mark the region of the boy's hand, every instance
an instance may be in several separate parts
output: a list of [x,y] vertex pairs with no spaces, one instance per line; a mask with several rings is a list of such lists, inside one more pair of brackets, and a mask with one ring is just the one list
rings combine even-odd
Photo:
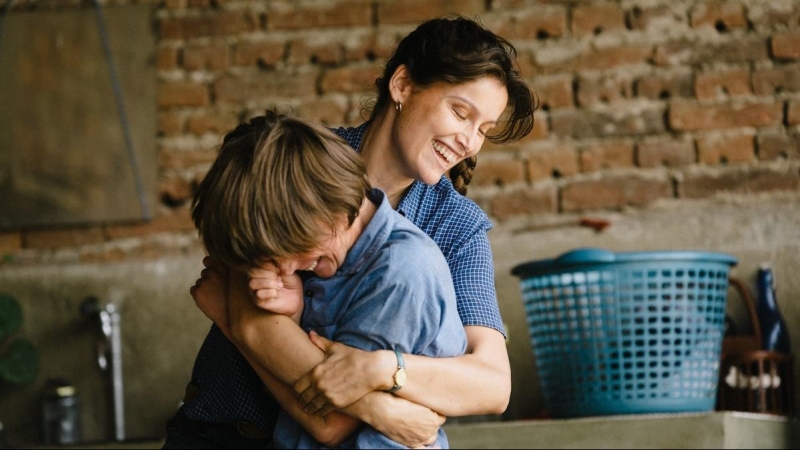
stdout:
[[203,260],[203,264],[206,268],[201,271],[201,276],[190,289],[190,293],[199,309],[221,329],[227,337],[229,333],[229,325],[227,307],[227,303],[228,299],[227,295],[229,276],[227,266],[207,255]]
[[299,323],[303,308],[303,288],[301,278],[295,273],[288,275],[280,274],[278,269],[270,262],[260,268],[250,270],[248,274],[250,278],[248,285],[251,291],[251,297],[255,305],[272,313],[288,315]]

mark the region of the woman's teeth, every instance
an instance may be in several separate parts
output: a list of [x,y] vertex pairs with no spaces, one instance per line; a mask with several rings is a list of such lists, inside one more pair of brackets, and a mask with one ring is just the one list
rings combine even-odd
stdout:
[[453,153],[449,151],[446,147],[439,143],[434,140],[433,145],[434,150],[442,156],[446,160],[451,164],[455,162],[457,158]]
[[308,271],[313,271],[317,265],[319,261],[319,259],[317,259],[305,270]]

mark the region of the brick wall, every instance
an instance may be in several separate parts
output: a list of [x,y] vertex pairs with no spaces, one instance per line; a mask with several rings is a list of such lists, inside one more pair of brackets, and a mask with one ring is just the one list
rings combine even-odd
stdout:
[[[800,195],[800,3],[793,0],[672,1],[512,0],[265,0],[117,0],[102,2],[108,8],[135,3],[151,3],[158,42],[154,58],[158,71],[158,185],[160,202],[152,222],[0,231],[0,264],[22,264],[46,261],[97,261],[157,257],[194,248],[199,244],[188,215],[192,192],[214,158],[221,135],[241,120],[274,106],[332,125],[360,123],[360,106],[372,96],[372,83],[397,40],[422,20],[452,12],[479,17],[485,25],[516,43],[521,69],[538,93],[542,106],[536,113],[535,129],[527,139],[510,146],[485,145],[469,194],[498,222],[525,216],[577,214],[645,207],[655,201],[705,198],[717,195]],[[92,2],[76,0],[48,1],[16,0],[7,14],[33,10],[92,8]]]

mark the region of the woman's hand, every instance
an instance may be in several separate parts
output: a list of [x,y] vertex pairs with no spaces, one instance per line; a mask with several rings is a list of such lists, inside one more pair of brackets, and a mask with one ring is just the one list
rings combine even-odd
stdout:
[[366,351],[328,340],[312,331],[309,336],[312,342],[326,353],[326,359],[294,384],[295,391],[299,394],[299,399],[302,408],[308,412],[323,415],[333,409],[342,409],[354,403],[372,391],[387,389],[377,381],[385,376],[387,384],[391,379],[391,375],[396,367],[396,358],[393,352],[385,351]]
[[[359,402],[353,406],[356,410],[350,411],[377,430],[396,442],[411,448],[421,448],[435,444],[439,428],[445,423],[445,417],[428,408],[388,393],[379,392],[365,397],[365,401]],[[365,413],[359,415],[359,410]]]
[[190,289],[190,293],[198,308],[221,329],[226,336],[229,336],[230,331],[227,304],[228,297],[227,296],[229,277],[229,270],[226,265],[216,260],[210,256],[205,256],[202,264],[206,267],[201,271],[201,275]]

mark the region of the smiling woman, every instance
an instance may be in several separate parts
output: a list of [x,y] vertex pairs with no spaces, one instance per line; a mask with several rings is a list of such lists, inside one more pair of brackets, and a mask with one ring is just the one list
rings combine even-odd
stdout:
[[[439,417],[502,413],[508,405],[511,387],[510,368],[503,325],[496,297],[492,254],[487,234],[492,224],[477,204],[464,196],[484,140],[503,144],[525,137],[533,128],[533,113],[537,106],[530,86],[519,76],[514,46],[473,20],[455,16],[426,21],[401,40],[376,84],[377,97],[367,122],[352,128],[340,128],[333,130],[363,157],[371,184],[385,193],[390,205],[433,239],[446,258],[456,296],[458,313],[468,341],[465,355],[439,358],[402,352],[399,356],[389,348],[367,351],[311,336],[315,348],[287,317],[275,316],[267,329],[237,331],[255,338],[241,351],[250,357],[247,361],[216,326],[212,328],[197,357],[190,397],[169,425],[166,447],[177,447],[190,442],[211,447],[259,445],[258,439],[217,442],[203,441],[210,434],[229,435],[225,424],[232,420],[252,424],[263,440],[286,431],[274,427],[281,407],[263,393],[262,377],[275,395],[274,377],[283,382],[277,390],[296,390],[307,413],[325,415],[333,409],[358,408],[356,416],[390,438],[409,447],[433,442],[439,426]],[[211,261],[192,294],[198,304],[225,303],[227,266]],[[425,257],[418,253],[393,261],[393,267],[424,267]],[[390,325],[402,322],[421,323],[433,318],[423,313],[412,316],[391,313]],[[400,366],[404,368],[408,378],[403,386],[389,394]],[[412,414],[393,406],[401,399],[422,408]],[[348,431],[334,430],[328,436],[329,442],[342,442]],[[320,348],[328,357],[314,368],[306,362],[322,355]],[[305,294],[306,306],[312,301],[313,288]],[[322,258],[313,270],[318,276],[323,265]],[[366,397],[389,405],[360,401]],[[231,285],[247,282],[231,278]]]

